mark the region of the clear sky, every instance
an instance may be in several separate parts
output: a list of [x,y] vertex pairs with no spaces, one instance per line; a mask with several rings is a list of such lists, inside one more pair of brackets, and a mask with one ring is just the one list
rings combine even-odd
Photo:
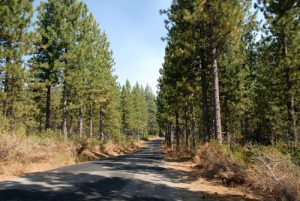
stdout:
[[156,90],[157,80],[159,76],[159,69],[163,63],[165,43],[161,41],[161,37],[165,37],[167,33],[164,26],[164,20],[165,16],[160,16],[159,11],[161,9],[168,8],[171,4],[171,0],[82,0],[87,4],[89,9],[93,14],[99,24],[101,29],[106,32],[111,45],[116,65],[115,66],[115,73],[118,77],[119,82],[122,84],[128,79],[133,85],[136,81],[144,86],[148,83],[155,93]]
[[[164,26],[164,20],[166,16],[162,16],[159,14],[159,10],[169,8],[171,4],[172,0],[83,0],[87,5],[91,13],[92,13],[99,24],[102,31],[105,31],[110,42],[110,47],[113,52],[113,56],[116,64],[114,73],[118,76],[118,81],[122,84],[124,84],[127,78],[132,84],[132,85],[138,82],[144,86],[148,83],[155,93],[156,90],[157,80],[159,77],[159,70],[163,62],[164,54],[164,50],[166,43],[161,41],[161,37],[165,37],[167,32]],[[34,4],[35,8],[41,0],[35,0]]]
[[[159,10],[162,9],[169,8],[172,0],[82,0],[87,4],[88,8],[99,24],[102,31],[105,31],[110,42],[110,46],[113,53],[113,57],[115,61],[115,70],[114,74],[118,76],[118,81],[122,84],[124,84],[127,78],[133,85],[138,82],[144,86],[148,83],[154,92],[156,91],[157,80],[159,77],[159,70],[163,62],[165,43],[161,41],[161,37],[165,37],[167,32],[164,26],[164,22],[165,16],[159,15]],[[34,6],[37,7],[41,0],[34,0]]]

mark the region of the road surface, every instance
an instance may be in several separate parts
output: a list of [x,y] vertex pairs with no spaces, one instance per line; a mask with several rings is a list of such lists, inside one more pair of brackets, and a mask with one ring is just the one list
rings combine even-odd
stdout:
[[0,181],[0,200],[11,201],[24,200],[29,201],[39,200],[43,201],[52,200],[58,201],[81,200],[105,200],[146,201],[155,200],[159,201],[164,200],[186,200],[190,201],[195,200],[207,200],[208,196],[203,192],[192,192],[184,188],[178,187],[178,184],[189,182],[184,172],[172,169],[166,168],[161,144],[161,140],[155,140],[147,143],[145,147],[134,153],[108,159],[79,164],[41,173],[34,173],[4,181]]

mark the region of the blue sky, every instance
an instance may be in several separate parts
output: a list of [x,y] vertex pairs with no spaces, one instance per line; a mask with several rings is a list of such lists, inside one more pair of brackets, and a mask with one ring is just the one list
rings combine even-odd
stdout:
[[[116,65],[114,74],[118,76],[118,81],[122,84],[124,84],[127,78],[132,84],[132,85],[138,82],[144,86],[149,83],[154,92],[157,90],[157,80],[159,77],[159,70],[162,66],[164,55],[164,51],[166,43],[161,41],[161,37],[166,36],[167,32],[164,26],[164,22],[165,16],[161,16],[158,11],[161,9],[165,9],[170,7],[172,0],[83,0],[87,5],[91,13],[92,13],[99,24],[102,31],[105,31],[110,42],[110,45]],[[37,6],[40,0],[36,0],[33,5]]]
[[[161,41],[161,37],[165,37],[167,32],[164,26],[164,22],[165,16],[161,16],[158,11],[161,9],[165,9],[170,7],[172,0],[83,0],[87,5],[89,10],[94,16],[100,27],[100,29],[106,33],[110,43],[110,47],[113,52],[113,57],[116,63],[114,67],[115,71],[114,74],[118,76],[118,81],[122,84],[124,84],[127,78],[133,85],[137,82],[145,87],[148,83],[155,93],[157,91],[157,80],[159,77],[159,70],[162,66],[164,55],[164,51],[166,43]],[[35,0],[34,3],[35,8],[38,6],[41,0]],[[36,19],[36,12],[33,19]]]
[[161,9],[168,8],[171,4],[171,0],[82,0],[87,4],[89,9],[93,14],[99,24],[101,29],[106,32],[111,45],[116,65],[115,66],[115,73],[118,77],[119,82],[122,84],[128,79],[133,85],[136,81],[144,86],[148,83],[155,92],[156,90],[157,80],[159,76],[159,69],[163,63],[165,43],[161,41],[161,37],[165,37],[167,33],[164,26],[164,20],[165,16],[159,16],[159,10]]

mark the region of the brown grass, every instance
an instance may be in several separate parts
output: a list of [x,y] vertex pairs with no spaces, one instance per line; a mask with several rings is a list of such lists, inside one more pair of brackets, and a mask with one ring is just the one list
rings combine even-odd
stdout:
[[184,162],[182,161],[187,161],[191,160],[194,156],[194,154],[191,150],[185,149],[184,148],[178,151],[170,149],[164,144],[164,148],[163,146],[164,152],[165,152],[167,156],[167,160],[170,161],[175,161],[180,162],[178,161]]
[[60,136],[50,131],[44,133],[34,134],[28,136],[24,134],[24,132],[2,132],[0,134],[0,178],[6,178],[12,176],[21,175],[27,173],[43,171],[80,162],[96,160],[103,158],[107,158],[110,156],[116,156],[135,151],[144,145],[144,141],[135,142],[133,141],[126,143],[122,146],[112,141],[109,141],[104,144],[100,143],[99,140],[93,139],[74,139],[67,142]]
[[103,158],[107,158],[111,156],[117,156],[135,151],[141,147],[143,147],[145,143],[145,141],[134,141],[126,143],[122,145],[116,143],[110,140],[103,144],[96,140],[90,139],[89,139],[81,141],[79,144],[76,145],[77,149],[77,157],[76,162],[81,162],[95,160]]
[[231,185],[242,185],[248,189],[253,190],[257,193],[261,193],[267,200],[280,200],[295,201],[300,200],[300,179],[299,167],[292,163],[291,159],[287,156],[284,155],[275,148],[271,147],[240,147],[233,150],[227,146],[214,143],[206,143],[199,148],[194,158],[194,160],[197,165],[198,170],[202,171],[207,176],[211,178],[219,178],[224,184]]
[[40,171],[74,163],[74,150],[72,146],[68,144],[60,143],[57,139],[51,138],[46,138],[42,140],[36,136],[32,137],[24,136],[19,136],[13,133],[8,134],[2,133],[0,135],[0,176],[6,175],[19,175],[30,172],[36,171]]

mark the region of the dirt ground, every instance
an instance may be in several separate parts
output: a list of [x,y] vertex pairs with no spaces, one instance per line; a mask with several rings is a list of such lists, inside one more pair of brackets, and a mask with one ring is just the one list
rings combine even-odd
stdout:
[[198,192],[200,191],[210,195],[215,195],[215,197],[213,196],[206,197],[205,195],[203,196],[204,200],[221,200],[220,197],[222,197],[222,200],[226,200],[230,201],[235,200],[237,201],[242,200],[262,200],[262,198],[246,191],[247,190],[236,187],[229,187],[222,185],[220,181],[216,179],[217,180],[211,180],[200,176],[195,167],[195,164],[191,162],[171,162],[167,160],[165,164],[166,168],[176,171],[186,172],[186,180],[191,182],[182,183],[178,184],[177,188],[184,188],[190,191],[194,192]]

